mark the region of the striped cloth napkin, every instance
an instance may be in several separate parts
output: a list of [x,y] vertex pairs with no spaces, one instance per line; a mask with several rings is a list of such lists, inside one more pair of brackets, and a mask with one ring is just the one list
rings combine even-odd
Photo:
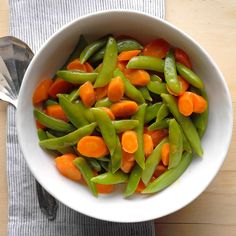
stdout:
[[[13,106],[9,104],[7,113],[8,117],[7,138],[7,171],[8,175],[9,209],[8,236],[65,236],[86,235],[90,236],[97,235],[129,236],[134,235],[136,236],[155,235],[154,221],[125,224],[102,221],[82,215],[59,203],[56,220],[50,222],[41,211],[39,207],[36,192],[35,181],[28,168],[25,162],[17,139],[15,123],[15,110]],[[12,35],[19,38],[24,41],[36,52],[45,40],[63,25],[76,18],[89,13],[107,9],[129,9],[143,11],[164,19],[164,0],[145,0],[141,1],[137,0],[78,0],[9,0],[10,10],[10,31]]]

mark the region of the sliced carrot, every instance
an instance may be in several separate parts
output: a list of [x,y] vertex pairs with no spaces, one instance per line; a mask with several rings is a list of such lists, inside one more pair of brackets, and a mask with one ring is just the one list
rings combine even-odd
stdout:
[[96,101],[96,96],[93,86],[91,82],[87,81],[87,82],[80,86],[79,90],[79,94],[81,98],[82,101],[86,107],[91,107]]
[[152,152],[154,147],[153,142],[151,135],[147,134],[143,134],[144,145],[144,149],[145,157],[148,157]]
[[99,100],[107,96],[108,89],[108,85],[107,85],[103,87],[95,88],[96,100]]
[[153,175],[155,179],[156,178],[157,178],[167,170],[167,168],[161,164],[157,165],[156,169]]
[[177,94],[172,91],[171,90],[168,86],[169,85],[166,85],[168,92],[172,95],[176,96],[180,96],[184,94],[184,92],[185,92],[187,91],[189,87],[189,83],[180,76],[177,76],[177,77],[180,82],[181,86],[181,90],[179,94]]
[[79,170],[74,166],[73,161],[76,157],[74,154],[72,154],[68,153],[70,154],[65,154],[56,158],[55,160],[56,166],[60,173],[66,177],[72,180],[79,181],[77,180],[81,180],[81,174]]
[[155,40],[154,40],[145,46],[143,50],[143,55],[148,56],[152,56],[160,58],[162,58],[166,57],[167,52],[169,51],[170,47],[169,43],[163,39],[157,39]]
[[104,110],[108,115],[109,116],[111,120],[115,120],[115,117],[112,111],[110,111],[112,110],[106,107],[100,107],[100,109]]
[[138,185],[135,191],[135,192],[139,193],[143,191],[146,187],[142,180],[140,180]]
[[144,86],[148,84],[150,80],[150,76],[149,73],[144,70],[138,69],[126,69],[124,72],[125,76],[133,85],[138,86]]
[[122,79],[118,76],[114,78],[113,78],[110,83],[109,82],[107,94],[110,101],[115,102],[116,102],[120,101],[124,94],[124,84]]
[[57,78],[50,87],[48,91],[49,96],[53,98],[57,98],[57,94],[63,93],[67,93],[70,92],[73,87],[74,87],[73,84],[70,83],[66,81],[61,78]]
[[86,73],[87,69],[85,64],[81,64],[79,59],[75,59],[74,61],[70,62],[67,66],[67,70],[76,70],[85,71]]
[[77,149],[79,153],[87,157],[91,157],[95,158],[104,157],[107,153],[108,155],[108,149],[102,137],[98,136],[86,136],[79,140],[79,141],[77,144]]
[[138,109],[138,106],[136,102],[128,100],[125,100],[112,104],[110,108],[115,116],[115,117],[120,118],[127,118],[136,113]]
[[192,68],[192,64],[190,59],[186,52],[179,48],[176,48],[174,52],[175,60],[180,63],[191,69]]
[[193,112],[193,106],[194,108],[192,94],[191,92],[186,92],[181,96],[179,97],[178,102],[178,106],[179,112],[185,116],[190,116]]
[[114,187],[114,185],[110,184],[105,184],[107,185],[103,184],[96,184],[96,185],[98,192],[98,193],[107,194],[111,193],[113,191]]
[[162,139],[168,136],[168,129],[163,129],[151,131],[148,131],[146,127],[144,129],[144,133],[149,134],[152,138],[153,144],[155,148],[159,143],[160,143]]
[[62,120],[66,122],[68,122],[68,119],[65,114],[62,108],[59,104],[54,104],[56,105],[51,105],[46,108],[46,114],[55,118]]
[[122,149],[126,152],[131,153],[135,153],[137,151],[138,147],[137,133],[135,131],[127,130],[129,131],[125,131],[122,135],[121,141],[122,147]]
[[132,154],[125,152],[122,148],[122,155],[121,166],[121,170],[125,173],[129,173],[135,164],[134,154]]
[[127,63],[126,61],[117,61],[117,68],[119,68],[123,73],[125,71]]
[[201,113],[204,112],[207,108],[207,101],[201,96],[194,93],[192,93],[193,105],[193,112],[197,113]]
[[141,51],[142,50],[132,50],[128,51],[125,51],[121,52],[118,56],[118,61],[128,61],[132,58],[138,55]]
[[45,129],[47,127],[43,125],[38,121],[38,120],[35,120],[37,129]]
[[161,156],[162,162],[164,165],[164,166],[168,166],[169,162],[169,159],[170,147],[169,143],[164,143],[166,144],[163,144],[161,152]]
[[94,69],[91,65],[91,64],[87,62],[84,64],[86,68],[86,72],[93,72],[94,70]]
[[45,79],[39,82],[35,90],[34,91],[32,98],[32,101],[34,105],[35,105],[48,99],[48,91],[50,87],[53,83],[53,80],[50,78],[46,79]]

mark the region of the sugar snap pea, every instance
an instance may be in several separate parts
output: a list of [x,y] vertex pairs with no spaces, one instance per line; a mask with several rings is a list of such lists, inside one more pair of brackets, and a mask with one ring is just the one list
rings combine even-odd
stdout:
[[122,150],[120,142],[118,137],[116,137],[117,141],[116,147],[113,154],[111,156],[111,172],[114,173],[120,168],[121,164],[122,154]]
[[147,56],[135,56],[137,57],[133,57],[128,63],[126,67],[129,69],[138,69],[151,70],[161,72],[165,71],[164,70],[164,61],[161,59],[155,57]]
[[163,103],[160,102],[150,105],[146,108],[145,119],[145,123],[147,123],[154,119],[157,115],[158,111],[160,108],[162,104]]
[[103,87],[109,83],[113,75],[113,73],[116,67],[117,59],[117,46],[116,41],[113,37],[109,37],[106,45],[106,49],[104,57],[101,71],[100,71],[94,84],[94,88],[101,87]]
[[74,165],[78,168],[87,184],[94,196],[97,196],[98,194],[96,186],[91,180],[92,179],[94,175],[92,170],[84,158],[80,157],[78,157],[73,161]]
[[53,105],[57,105],[58,103],[58,102],[52,99],[49,99],[45,101],[44,105],[47,107]]
[[116,133],[114,126],[112,124],[111,120],[105,111],[101,109],[97,108],[92,108],[92,111],[94,115],[96,121],[103,137],[106,144],[109,150],[111,155],[113,155],[114,152],[116,147],[117,142]]
[[192,152],[192,148],[184,133],[182,128],[181,127],[180,125],[182,135],[183,143],[183,150],[187,152],[191,152],[190,153]]
[[40,141],[44,140],[48,138],[46,132],[44,130],[40,129],[38,129],[37,132],[38,137]]
[[90,180],[94,183],[103,184],[114,184],[123,183],[127,181],[128,179],[128,175],[119,170],[118,171],[113,174],[114,173],[108,172],[104,173],[94,177]]
[[[136,40],[128,39],[125,39],[121,40],[117,40],[117,48],[119,53],[123,51],[136,50],[141,49],[143,48],[141,44],[139,44]],[[105,51],[105,47],[103,47],[93,56],[92,57],[90,61],[92,63],[100,60],[103,59]]]
[[39,142],[40,146],[43,148],[54,150],[56,150],[59,148],[61,148],[75,145],[81,138],[87,135],[90,135],[94,130],[97,124],[95,123],[91,123],[91,124],[84,126],[64,136],[50,139],[44,140]]
[[176,63],[176,67],[179,74],[187,81],[192,85],[197,88],[198,88],[202,90],[204,87],[202,80],[191,70],[182,64],[180,63]]
[[136,190],[140,180],[142,173],[142,169],[137,163],[134,168],[132,170],[129,176],[128,182],[126,186],[126,188],[124,192],[124,196],[127,197],[132,196],[135,191]]
[[166,84],[161,82],[155,81],[150,81],[147,85],[148,90],[155,94],[158,94],[159,95],[163,93],[168,93],[166,88]]
[[76,89],[72,91],[69,95],[67,99],[71,102],[73,102],[79,98],[79,89]]
[[150,80],[153,81],[162,82],[162,79],[157,75],[154,74],[150,76]]
[[165,59],[164,71],[165,79],[169,88],[171,89],[174,93],[179,94],[181,89],[181,85],[177,77],[176,67],[174,55],[172,50],[170,50],[167,54],[166,58]]
[[190,164],[192,160],[192,155],[193,154],[185,152],[187,153],[184,153],[178,166],[174,168],[170,169],[169,169],[148,185],[142,192],[142,193],[147,194],[158,192],[162,190],[170,185],[176,181],[184,172]]
[[144,123],[145,115],[147,104],[143,104],[139,106],[138,110],[134,116],[133,115],[132,119],[140,121],[139,122],[139,123],[135,130],[137,132],[138,144],[138,150],[135,152],[134,157],[139,166],[143,169],[145,168],[145,163],[144,150],[143,137],[143,133]]
[[112,103],[108,98],[104,98],[99,100],[95,103],[94,107],[95,106],[96,107],[109,107],[113,104]]
[[57,76],[73,84],[82,84],[88,81],[90,81],[92,83],[96,80],[98,73],[92,72],[89,73],[77,71],[61,70],[60,70],[56,72]]
[[175,119],[171,119],[169,122],[169,140],[170,148],[169,161],[168,170],[177,166],[181,160],[183,149],[183,138],[181,129],[179,126],[179,125]]
[[83,64],[84,63],[95,53],[106,44],[107,40],[107,37],[104,37],[100,39],[93,42],[83,49],[83,50],[80,55],[80,62]]
[[114,72],[114,75],[115,77],[119,76],[123,81],[125,89],[125,95],[131,99],[137,102],[138,103],[144,103],[145,101],[143,97],[141,92],[133,85],[131,83],[127,78],[125,78],[124,74],[118,69],[117,68]]
[[112,121],[112,123],[116,131],[116,133],[123,133],[124,131],[131,130],[137,127],[139,123],[139,121],[137,120],[119,120],[115,121]]
[[87,160],[93,170],[94,169],[95,171],[99,171],[97,172],[101,171],[101,166],[97,160],[93,158],[87,158]]
[[164,138],[155,148],[146,161],[145,165],[145,169],[142,171],[142,175],[141,177],[144,184],[147,185],[153,175],[154,171],[155,171],[156,167],[161,160],[161,151],[163,144],[168,142],[168,138]]
[[167,128],[169,127],[169,123],[170,119],[169,118],[165,118],[165,119],[158,121],[156,121],[149,126],[148,129],[150,131],[161,129]]
[[157,113],[156,120],[157,122],[162,120],[168,116],[169,114],[169,110],[166,104],[162,104],[160,108]]
[[[100,163],[102,168],[106,171],[108,172],[109,171],[109,167],[108,166],[110,162],[109,160],[109,162],[105,162],[101,161]],[[101,159],[102,158],[99,158],[99,162]]]
[[70,132],[74,130],[76,128],[70,124],[58,119],[51,117],[47,115],[43,112],[37,109],[34,109],[34,115],[36,119],[37,120],[43,125],[49,128],[57,131]]
[[173,115],[182,128],[190,144],[194,150],[197,154],[197,155],[201,156],[203,155],[203,151],[200,140],[199,136],[195,127],[190,119],[182,115],[178,110],[177,102],[173,96],[169,94],[162,94],[161,97],[168,107],[170,111]]
[[149,90],[145,87],[141,87],[139,90],[141,93],[144,99],[151,102],[153,100],[151,96],[150,95]]
[[74,126],[78,128],[88,124],[89,123],[86,119],[83,112],[77,104],[73,103],[72,103],[63,95],[58,95],[59,100],[59,104],[60,104],[67,117]]

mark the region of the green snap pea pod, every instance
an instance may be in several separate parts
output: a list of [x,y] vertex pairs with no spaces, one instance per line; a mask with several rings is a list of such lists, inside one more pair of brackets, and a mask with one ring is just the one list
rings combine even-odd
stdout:
[[154,119],[157,115],[158,111],[160,108],[162,104],[163,103],[160,102],[150,105],[146,108],[145,119],[145,123],[147,123]]
[[97,196],[98,194],[96,186],[91,180],[92,179],[94,175],[92,170],[84,158],[80,157],[78,157],[73,161],[74,165],[78,168],[87,184],[94,196]]
[[145,87],[141,87],[139,90],[141,93],[144,99],[148,101],[152,101],[153,100],[151,96],[150,95],[149,90]]
[[181,129],[179,126],[179,125],[175,119],[171,119],[169,122],[169,140],[170,148],[169,161],[168,170],[177,166],[181,160],[183,149],[183,138]]
[[117,69],[114,71],[114,75],[115,77],[119,76],[122,80],[124,84],[125,91],[125,95],[131,99],[137,102],[138,103],[144,103],[145,101],[143,97],[141,92],[133,85],[131,83],[124,75],[119,69]]
[[101,71],[100,71],[94,84],[94,88],[101,87],[102,87],[108,84],[110,81],[113,75],[113,73],[116,67],[117,61],[117,46],[116,41],[113,37],[109,37],[109,38],[106,45],[106,49],[104,57]]
[[67,135],[69,133],[59,131],[51,130],[53,129],[48,129],[49,132],[56,137],[59,137]]
[[86,119],[83,112],[77,104],[70,102],[67,98],[60,94],[61,95],[58,95],[59,100],[59,104],[60,104],[67,117],[74,126],[78,128],[88,124],[89,123]]
[[[71,153],[75,153],[74,149],[71,147],[61,147],[63,148],[58,148],[57,151],[62,154]],[[46,134],[49,139],[54,138],[56,138],[56,136],[55,136],[49,132],[47,131],[46,130]]]
[[96,121],[103,137],[106,144],[110,152],[110,155],[113,155],[114,152],[117,144],[117,141],[116,132],[111,120],[105,111],[101,109],[97,108],[92,108],[92,111],[94,115]]
[[43,125],[49,128],[57,131],[70,132],[74,130],[74,126],[73,126],[70,124],[63,121],[49,116],[37,109],[34,109],[34,115],[37,120]]
[[191,153],[192,152],[192,148],[184,133],[182,128],[180,126],[182,135],[183,143],[183,150],[188,152]]
[[162,104],[159,110],[158,111],[156,118],[156,121],[160,121],[167,117],[169,114],[169,110],[166,104]]
[[118,120],[116,121],[112,121],[112,123],[116,131],[117,134],[122,133],[128,130],[131,130],[137,127],[139,123],[139,121],[137,120]]
[[94,159],[90,158],[91,159],[87,158],[87,160],[92,168],[93,169],[99,172],[100,170],[101,172],[101,166],[97,160],[93,158]]
[[151,124],[148,128],[149,132],[150,131],[161,129],[167,128],[169,127],[169,123],[170,119],[169,118],[165,118],[165,119],[158,121],[155,122]]
[[77,71],[60,70],[56,72],[57,76],[73,84],[82,84],[88,81],[90,81],[92,84],[95,81],[98,75],[98,73],[92,72],[89,73]]
[[106,157],[103,157],[98,159],[100,160],[98,161],[103,162],[110,162],[110,159]]
[[167,143],[168,142],[168,138],[164,138],[155,148],[149,156],[145,164],[145,168],[142,172],[142,176],[141,177],[144,184],[147,185],[154,173],[157,166],[161,160],[161,151],[163,144]]
[[158,192],[169,186],[175,182],[184,172],[190,164],[192,160],[192,155],[193,154],[185,152],[187,153],[184,153],[178,166],[174,168],[170,169],[169,169],[148,185],[148,186],[141,192],[145,194],[149,193],[153,193]]
[[159,95],[163,93],[167,93],[166,84],[161,82],[155,81],[150,81],[147,85],[148,90],[155,94],[158,94]]
[[122,154],[122,150],[120,142],[118,137],[116,137],[117,141],[117,144],[114,152],[111,156],[111,172],[114,173],[120,168],[121,164]]
[[69,95],[67,99],[71,102],[73,102],[79,98],[79,89],[75,89],[77,90],[73,90]]
[[[202,138],[206,130],[208,121],[209,110],[208,106],[207,108],[204,112],[199,114],[195,113],[194,112],[193,117],[192,119],[194,124],[196,128],[200,138]],[[200,95],[204,97],[208,103],[208,100],[207,95],[205,90],[202,90]]]
[[[138,50],[143,48],[144,47],[137,42],[137,41],[129,39],[126,39],[122,40],[117,40],[117,48],[119,53],[123,51],[136,50]],[[103,59],[105,51],[105,47],[103,47],[91,58],[90,62],[92,62],[92,63],[100,60]]]
[[135,115],[134,115],[132,119],[138,120],[139,122],[138,126],[135,129],[136,133],[137,131],[138,145],[138,150],[134,153],[134,157],[139,166],[143,169],[145,168],[145,161],[144,152],[143,135],[144,121],[146,110],[147,104],[143,104],[141,105],[140,105],[138,110]]
[[57,101],[50,99],[49,99],[45,101],[44,105],[47,107],[53,105],[57,105],[58,104]]
[[126,67],[129,69],[138,69],[151,70],[160,72],[164,72],[164,60],[155,57],[149,56],[135,56],[137,57],[133,57],[128,63]]
[[167,54],[166,59],[165,57],[164,73],[165,79],[169,88],[174,92],[174,93],[179,94],[181,89],[181,85],[177,77],[176,67],[174,55],[172,50],[170,50]]
[[201,89],[201,91],[204,87],[202,80],[191,70],[182,64],[178,63],[176,63],[176,67],[179,74],[187,81],[192,85],[197,88]]
[[128,180],[124,194],[125,197],[128,197],[134,194],[135,190],[136,190],[140,180],[142,173],[142,169],[137,163],[134,168],[133,168]]
[[[101,161],[100,163],[103,169],[108,172],[109,171],[109,167],[108,166],[110,162],[105,162]],[[101,159],[100,157],[99,160]]]
[[170,111],[173,115],[182,128],[190,144],[194,150],[197,154],[197,155],[202,156],[203,154],[203,148],[202,150],[200,139],[196,129],[192,122],[190,118],[184,116],[179,112],[177,103],[175,99],[172,95],[168,94],[162,94],[161,97],[168,107]]
[[113,104],[112,103],[108,98],[104,98],[99,100],[95,103],[95,107],[109,107]]
[[162,82],[162,79],[157,75],[154,74],[150,76],[150,80],[153,81]]
[[105,45],[106,45],[108,39],[106,38],[108,37],[104,37],[100,39],[93,42],[83,49],[83,50],[80,55],[80,61],[82,64],[86,62],[89,58],[101,48]]
[[94,130],[97,124],[95,123],[91,123],[91,124],[84,126],[66,135],[61,137],[44,140],[39,142],[40,146],[43,148],[54,150],[56,150],[59,148],[71,146],[75,145],[81,138],[87,135],[90,135]]
[[107,172],[97,176],[94,177],[90,180],[94,183],[103,184],[117,184],[126,182],[128,179],[128,175],[119,170],[115,173]]
[[44,130],[40,129],[38,129],[37,132],[38,137],[40,141],[45,140],[48,138],[46,132]]

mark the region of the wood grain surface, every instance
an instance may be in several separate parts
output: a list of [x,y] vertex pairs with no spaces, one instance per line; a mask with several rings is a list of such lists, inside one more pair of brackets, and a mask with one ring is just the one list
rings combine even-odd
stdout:
[[[236,107],[236,71],[235,67],[236,49],[235,43],[236,39],[236,0],[230,0],[166,0],[166,19],[173,24],[186,32],[202,45],[206,49],[216,62],[222,71],[231,92],[234,110]],[[188,206],[177,212],[163,218],[156,220],[156,231],[158,236],[187,235],[195,236],[202,235],[216,236],[227,235],[227,236],[236,235],[236,138],[235,133],[233,135],[232,140],[227,157],[219,173],[204,193]],[[6,125],[6,105],[0,101],[0,130],[1,130],[0,143],[0,236],[7,235],[7,195],[6,172],[6,160],[5,147],[6,133],[5,129]],[[9,18],[7,0],[0,0],[0,36],[8,35],[8,26]]]

